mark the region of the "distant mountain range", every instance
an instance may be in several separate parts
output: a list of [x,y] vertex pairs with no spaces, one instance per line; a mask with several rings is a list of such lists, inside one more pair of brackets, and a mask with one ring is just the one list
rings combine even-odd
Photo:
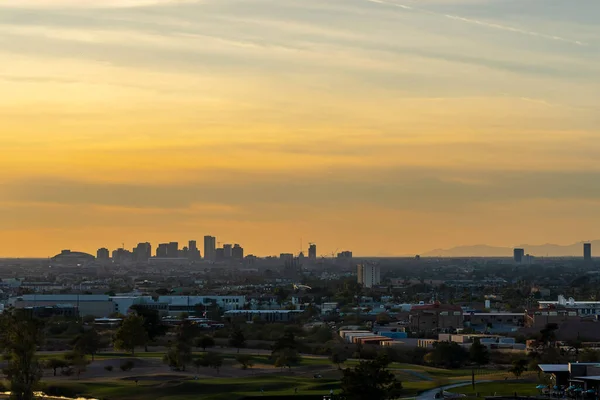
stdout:
[[[470,246],[460,246],[447,249],[435,249],[420,255],[426,257],[513,257],[513,247],[499,247],[484,245],[472,245]],[[547,244],[539,245],[528,245],[526,244],[513,246],[516,248],[523,248],[525,253],[538,257],[568,257],[570,256],[583,257],[583,241],[568,245]],[[592,254],[593,256],[596,248],[599,255],[600,253],[600,240],[595,240],[590,242],[592,246]]]

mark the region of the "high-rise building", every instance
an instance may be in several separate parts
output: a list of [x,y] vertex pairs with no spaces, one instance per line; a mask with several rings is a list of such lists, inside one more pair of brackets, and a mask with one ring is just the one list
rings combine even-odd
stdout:
[[194,240],[190,240],[188,244],[188,258],[191,260],[199,260],[201,256],[200,252],[197,247],[197,242]]
[[222,261],[225,259],[225,255],[224,250],[223,248],[217,248],[215,251],[215,261]]
[[239,244],[235,244],[232,249],[232,258],[236,260],[243,260],[244,256],[244,250]]
[[223,245],[224,257],[226,259],[231,259],[232,257],[232,248],[233,248],[232,244],[225,244]]
[[583,244],[583,248],[584,260],[587,261],[591,261],[592,259],[592,252],[591,243],[585,243]]
[[179,257],[179,253],[178,242],[171,242],[168,244],[167,251],[167,257],[170,258],[177,258]]
[[381,283],[380,274],[380,265],[373,263],[362,263],[357,266],[357,282],[367,288],[372,288],[372,287]]
[[151,244],[147,242],[143,243],[139,243],[133,251],[133,257],[135,261],[140,262],[147,262],[149,258],[151,258],[152,253]]
[[523,248],[515,248],[513,252],[513,256],[514,262],[518,263],[522,263],[525,252]]
[[337,258],[344,258],[348,259],[349,258],[353,258],[353,253],[350,251],[343,251],[337,254]]
[[216,238],[212,236],[205,236],[204,239],[204,258],[205,260],[214,261],[216,260]]
[[106,248],[101,248],[97,250],[97,259],[102,261],[106,261],[110,259],[110,254],[108,249]]
[[159,244],[156,251],[156,257],[159,258],[167,258],[168,256],[168,246],[170,246],[166,243]]
[[317,257],[317,249],[316,244],[312,243],[309,246],[308,253],[308,257],[310,261],[316,261]]

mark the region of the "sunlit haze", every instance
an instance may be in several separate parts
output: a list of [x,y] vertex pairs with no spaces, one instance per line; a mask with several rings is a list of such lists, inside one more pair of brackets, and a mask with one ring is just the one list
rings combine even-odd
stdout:
[[600,238],[600,1],[594,0],[200,0],[0,0],[0,256],[50,256],[65,248],[93,253],[99,247],[132,247],[138,242],[188,241],[211,234],[223,242],[242,243],[248,253],[264,255],[305,250],[309,241],[319,243],[319,255],[347,249],[358,255],[377,256],[415,254],[435,248],[481,243],[504,246],[526,243],[569,243]]

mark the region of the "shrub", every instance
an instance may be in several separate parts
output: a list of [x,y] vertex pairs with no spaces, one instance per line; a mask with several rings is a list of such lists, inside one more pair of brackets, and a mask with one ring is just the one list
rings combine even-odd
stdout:
[[135,365],[134,362],[129,360],[129,361],[122,362],[120,366],[120,369],[125,372],[125,371],[129,371],[132,370]]
[[105,370],[109,372],[112,372],[113,371],[113,367],[112,365],[108,365],[104,367]]

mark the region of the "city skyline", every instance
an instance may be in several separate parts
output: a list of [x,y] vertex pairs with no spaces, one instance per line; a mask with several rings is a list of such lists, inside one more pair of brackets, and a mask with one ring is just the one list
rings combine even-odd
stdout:
[[0,213],[0,257],[47,256],[62,248],[87,249],[145,240],[158,243],[172,239],[201,238],[200,231],[235,239],[257,255],[297,250],[301,239],[318,243],[321,255],[346,247],[359,255],[413,254],[477,242],[510,247],[519,243],[572,243],[600,236],[599,142],[600,68],[599,1],[530,0],[370,0],[201,0],[9,0],[0,2],[0,91],[11,94],[0,99]]

